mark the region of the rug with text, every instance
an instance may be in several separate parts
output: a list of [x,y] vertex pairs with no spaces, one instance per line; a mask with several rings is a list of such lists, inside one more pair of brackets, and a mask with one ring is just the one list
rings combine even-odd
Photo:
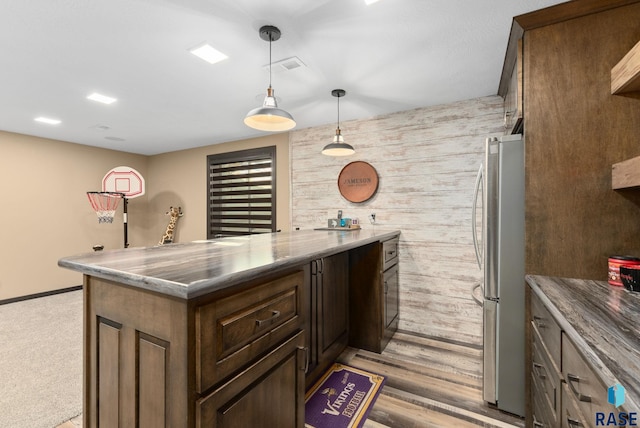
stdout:
[[384,384],[385,378],[379,375],[355,368],[335,363],[311,389],[307,392],[305,402],[305,424],[307,428],[357,428],[362,426],[366,420],[367,416]]

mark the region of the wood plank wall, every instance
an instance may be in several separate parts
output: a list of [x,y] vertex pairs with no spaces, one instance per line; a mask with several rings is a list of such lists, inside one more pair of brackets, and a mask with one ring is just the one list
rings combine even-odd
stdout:
[[527,273],[603,280],[607,279],[607,257],[616,254],[632,254],[640,257],[640,190],[611,191],[611,165],[640,154],[640,94],[628,96],[610,95],[610,73],[612,68],[640,39],[640,2],[527,31],[524,36],[524,117],[526,141],[526,213]]
[[[471,234],[471,209],[476,175],[484,153],[485,137],[502,135],[503,129],[503,114],[502,97],[491,96],[444,105],[407,111],[369,119],[340,123],[345,140],[355,147],[356,154],[346,158],[333,158],[321,155],[320,151],[336,132],[333,126],[316,127],[291,132],[292,230],[326,226],[327,218],[336,216],[337,210],[342,209],[345,217],[358,217],[365,228],[398,229],[402,231],[400,249],[400,329],[478,345],[482,343],[482,309],[471,299],[471,286],[481,280],[481,273],[476,263]],[[337,187],[337,178],[344,165],[356,160],[366,161],[375,167],[379,176],[379,191],[372,199],[361,204],[350,203],[341,196]],[[372,226],[366,217],[373,212],[379,225]]]

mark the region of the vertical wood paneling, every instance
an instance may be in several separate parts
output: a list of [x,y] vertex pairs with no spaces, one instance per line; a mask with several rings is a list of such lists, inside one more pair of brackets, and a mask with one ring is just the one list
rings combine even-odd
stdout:
[[120,334],[121,330],[118,326],[109,324],[100,320],[98,328],[98,395],[98,399],[100,403],[98,418],[100,427],[119,427],[120,375]]
[[[291,132],[292,228],[309,229],[322,226],[342,208],[344,217],[359,217],[364,228],[398,229],[402,231],[400,249],[400,329],[476,344],[482,343],[482,324],[481,309],[471,298],[471,286],[481,280],[481,273],[475,262],[471,231],[471,209],[476,173],[483,158],[485,138],[503,134],[502,97],[490,96],[446,105],[417,109],[373,118],[342,123],[341,127],[346,141],[355,147],[356,155],[345,158],[330,158],[320,154],[322,147],[328,142],[335,131],[332,126],[309,128]],[[337,175],[346,164],[356,160],[367,161],[375,167],[380,178],[378,192],[371,200],[355,205],[341,197],[337,187]],[[377,225],[371,225],[367,219],[369,213],[376,213]]]
[[156,338],[148,337],[143,334],[139,334],[139,349],[137,367],[138,365],[138,389],[139,411],[138,421],[140,427],[162,427],[166,426],[167,373],[167,356],[169,344]]

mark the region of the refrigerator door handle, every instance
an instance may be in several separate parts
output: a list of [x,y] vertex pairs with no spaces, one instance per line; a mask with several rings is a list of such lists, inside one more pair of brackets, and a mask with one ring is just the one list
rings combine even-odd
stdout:
[[483,296],[484,294],[484,290],[482,286],[482,282],[479,283],[477,283],[472,286],[471,292],[471,296],[478,306],[482,307],[483,305],[483,300],[477,297],[476,294],[476,289],[480,289]]
[[[483,258],[482,250],[478,241],[477,230],[477,222],[476,217],[479,190],[482,184],[483,178],[483,165],[481,164],[477,174],[474,193],[472,208],[472,228],[473,240],[476,258],[478,265],[479,269],[482,269],[482,256]],[[484,205],[482,208],[484,212]]]

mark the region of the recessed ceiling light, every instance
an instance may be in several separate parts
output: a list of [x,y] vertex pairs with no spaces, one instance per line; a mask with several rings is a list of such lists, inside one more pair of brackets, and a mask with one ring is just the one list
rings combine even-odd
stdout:
[[34,120],[38,122],[53,125],[57,125],[61,123],[61,120],[44,117],[36,117]]
[[189,50],[192,54],[198,57],[211,64],[214,64],[228,58],[228,56],[209,45],[210,44],[204,44]]
[[366,5],[370,5],[377,2],[378,1],[380,0],[364,0],[364,1]]
[[93,93],[86,97],[88,99],[99,102],[105,104],[111,104],[117,101],[117,99],[115,98],[104,95],[97,93]]

